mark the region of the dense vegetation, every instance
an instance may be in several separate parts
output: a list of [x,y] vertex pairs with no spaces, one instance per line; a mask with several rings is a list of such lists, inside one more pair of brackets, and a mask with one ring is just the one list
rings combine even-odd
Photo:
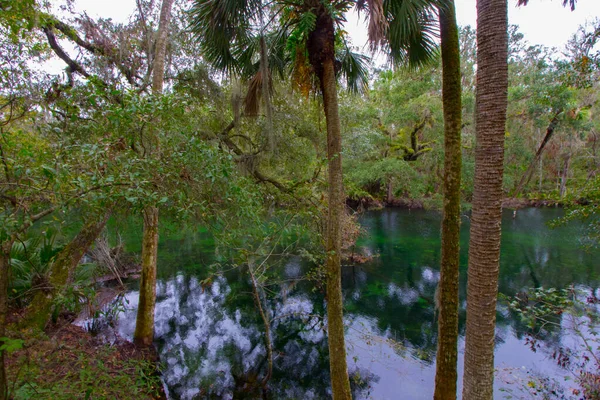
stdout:
[[[299,254],[324,267],[311,272],[312,279],[326,283],[330,321],[330,350],[336,344],[331,369],[334,398],[350,397],[344,352],[341,292],[335,301],[341,261],[359,233],[350,209],[387,205],[442,209],[444,202],[445,117],[442,96],[442,58],[438,51],[438,12],[454,5],[448,1],[402,0],[413,6],[396,8],[382,1],[264,2],[141,1],[126,24],[73,12],[69,1],[62,7],[34,0],[0,1],[0,352],[4,366],[8,354],[41,339],[35,329],[46,329],[83,304],[97,301],[92,277],[121,276],[136,261],[126,262],[107,242],[103,232],[108,219],[137,218],[144,221],[142,285],[148,285],[148,313],[152,316],[156,275],[156,242],[160,215],[179,228],[186,225],[207,226],[217,242],[223,262],[244,267],[252,284],[257,311],[264,323],[268,362],[260,383],[264,389],[273,373],[268,311],[262,308],[270,256],[282,246],[284,255]],[[504,133],[504,172],[500,174],[502,199],[517,205],[560,203],[570,208],[565,219],[591,218],[589,244],[593,246],[600,233],[597,217],[600,200],[600,104],[599,20],[580,28],[562,50],[530,45],[515,25],[508,28],[508,105]],[[465,211],[477,197],[476,95],[477,53],[476,30],[469,26],[458,29],[462,99],[460,198]],[[370,58],[354,49],[341,25],[344,13],[354,7],[370,14],[369,31],[372,48],[391,58],[392,69],[371,68]],[[0,368],[0,396],[1,400],[30,389],[19,376]],[[134,388],[153,396],[156,377],[150,375]],[[152,341],[153,318],[145,332],[136,333],[136,344],[149,345]],[[148,364],[117,361],[146,375]],[[62,72],[52,75],[45,70],[60,63]],[[86,252],[95,263],[79,263]],[[411,15],[418,23],[402,24]]]

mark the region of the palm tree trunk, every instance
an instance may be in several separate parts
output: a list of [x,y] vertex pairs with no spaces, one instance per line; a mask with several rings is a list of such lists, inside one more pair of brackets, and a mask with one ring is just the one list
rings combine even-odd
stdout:
[[326,263],[327,277],[327,304],[328,326],[328,338],[333,399],[351,399],[351,395],[347,367],[343,317],[343,302],[341,286],[341,221],[344,210],[343,183],[341,152],[341,130],[338,109],[337,91],[333,59],[324,62],[322,87],[327,128],[327,148],[329,175],[328,180],[328,194],[329,202],[326,241],[327,259]]
[[52,303],[56,294],[63,290],[73,279],[73,274],[84,254],[102,232],[110,215],[108,211],[105,215],[85,225],[64,249],[62,249],[52,264],[50,268],[49,282],[50,290],[39,290],[34,297],[28,308],[27,313],[23,320],[23,325],[44,329],[50,318]]
[[343,302],[341,286],[341,223],[344,210],[344,200],[341,149],[341,131],[337,93],[337,83],[335,74],[334,35],[333,19],[324,8],[320,5],[315,29],[310,33],[307,45],[309,53],[309,60],[320,80],[327,131],[328,185],[328,205],[327,224],[325,237],[326,265],[327,278],[326,282],[327,298],[328,337],[332,391],[334,400],[347,400],[352,399],[347,367],[343,317]]
[[270,152],[274,150],[275,142],[274,144],[273,119],[273,115],[271,99],[270,100],[271,93],[270,76],[267,45],[264,33],[260,38],[260,69],[262,81],[261,83],[262,87],[262,96],[265,108],[266,124],[266,135]]
[[461,162],[461,130],[462,118],[461,85],[460,54],[458,32],[454,5],[454,1],[449,1],[447,7],[441,7],[439,11],[441,37],[443,76],[443,100],[445,140],[444,169],[444,202],[442,226],[441,260],[440,277],[436,302],[439,308],[438,327],[438,337],[434,400],[455,400],[457,393],[457,354],[458,332],[459,274],[460,208]]
[[[159,211],[156,206],[147,206],[143,213],[144,223],[142,246],[142,274],[140,282],[140,293],[134,337],[134,342],[139,346],[150,346],[153,340],[154,332],[154,314],[156,298],[156,287]],[[160,13],[159,26],[155,47],[155,54],[153,65],[152,90],[154,94],[162,94],[163,86],[167,40],[171,15],[171,9],[174,0],[163,0]],[[154,144],[154,156],[158,156],[160,149],[158,137],[154,137],[152,141]]]
[[508,53],[507,16],[507,0],[477,0],[477,66],[476,121],[476,145],[475,176],[469,250],[466,335],[463,390],[463,398],[472,400],[493,399],[495,325],[499,267],[501,227],[501,210],[505,129],[506,119],[508,75],[507,58]]
[[[13,240],[6,240],[2,245],[0,255],[0,337],[6,337],[6,328],[8,309],[8,291],[9,269],[10,252],[12,247]],[[0,400],[8,400],[8,385],[5,362],[4,351],[0,351]]]

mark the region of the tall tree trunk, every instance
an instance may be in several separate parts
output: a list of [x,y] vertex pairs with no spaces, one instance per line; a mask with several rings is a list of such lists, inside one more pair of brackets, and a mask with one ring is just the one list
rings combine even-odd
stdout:
[[327,10],[320,6],[315,29],[310,33],[308,41],[309,59],[320,81],[323,98],[327,132],[328,186],[328,210],[325,243],[326,250],[328,339],[333,400],[344,400],[351,399],[351,394],[347,366],[343,316],[343,302],[341,286],[341,223],[344,210],[344,201],[341,150],[341,129],[339,116],[336,79],[334,61],[334,30],[333,21]]
[[157,207],[147,207],[144,211],[143,215],[144,219],[144,232],[142,242],[142,270],[140,284],[139,302],[137,311],[136,326],[134,334],[134,343],[139,346],[143,347],[147,347],[152,344],[154,336],[154,314],[156,298],[157,251],[158,247],[158,233],[159,211]]
[[466,335],[463,390],[463,399],[493,399],[494,363],[494,349],[501,232],[501,210],[505,129],[506,119],[508,76],[507,57],[508,53],[507,16],[507,0],[477,0],[477,66],[475,176],[469,250]]
[[260,38],[260,69],[262,81],[261,83],[262,87],[262,96],[265,108],[266,124],[266,133],[268,146],[270,151],[274,150],[275,142],[274,144],[273,117],[272,105],[270,97],[271,93],[268,53],[266,41],[264,34]]
[[56,295],[62,291],[67,285],[73,281],[73,275],[82,257],[88,249],[102,232],[111,213],[107,212],[106,214],[84,226],[65,248],[61,250],[51,265],[48,280],[49,289],[42,289],[37,292],[28,308],[22,323],[24,325],[44,329],[50,319],[52,303]]
[[158,94],[162,93],[163,88],[167,42],[171,17],[171,11],[174,0],[163,0],[159,20],[159,27],[155,47],[155,54],[153,62],[153,66],[152,89],[153,93]]
[[[0,337],[6,337],[6,328],[8,309],[8,291],[9,269],[10,252],[13,244],[13,240],[8,240],[2,243],[0,254]],[[8,385],[5,362],[4,351],[0,351],[0,400],[8,400]]]
[[439,13],[441,34],[443,86],[442,96],[443,100],[445,140],[444,159],[444,204],[442,226],[441,261],[440,276],[436,305],[439,307],[435,386],[434,399],[455,400],[457,393],[457,351],[458,335],[459,269],[460,213],[461,155],[461,132],[462,118],[461,85],[460,54],[458,32],[454,5],[454,1],[449,1],[446,7],[440,8]]
[[[156,298],[156,286],[159,212],[158,208],[154,206],[147,206],[143,213],[144,225],[142,244],[142,274],[140,282],[140,291],[134,338],[134,342],[139,346],[151,346],[154,335],[154,314]],[[153,65],[152,90],[154,94],[162,93],[163,87],[167,41],[170,22],[172,5],[174,0],[163,0],[160,13],[159,26],[155,47],[155,54]],[[158,156],[160,150],[158,137],[154,137],[152,141],[155,145],[149,157]]]
[[343,182],[341,152],[341,130],[339,118],[336,82],[333,59],[325,62],[323,66],[323,79],[322,86],[327,127],[327,143],[329,175],[328,180],[328,197],[329,197],[326,245],[327,259],[326,263],[327,275],[327,297],[328,337],[331,379],[334,399],[351,399],[351,395],[347,367],[343,317],[343,302],[341,284],[341,219],[344,212]]

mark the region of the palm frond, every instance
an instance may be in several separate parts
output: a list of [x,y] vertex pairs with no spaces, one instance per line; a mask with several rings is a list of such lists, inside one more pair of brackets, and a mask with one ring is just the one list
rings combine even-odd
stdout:
[[436,57],[438,47],[439,27],[437,20],[437,10],[436,5],[441,2],[433,2],[425,0],[384,0],[384,8],[389,21],[388,42],[388,52],[391,62],[415,67],[423,64]]
[[347,89],[352,92],[357,93],[363,93],[367,91],[368,87],[369,70],[368,67],[370,60],[369,56],[351,51],[347,45],[342,50],[338,55],[338,59],[340,62],[340,72],[345,81]]
[[369,43],[372,51],[375,51],[379,48],[384,46],[386,42],[389,25],[387,17],[383,7],[383,0],[368,0],[369,12],[369,18],[368,33]]
[[288,71],[292,61],[289,52],[286,51],[287,39],[287,30],[283,29],[279,29],[268,33],[266,37],[269,49],[269,66],[272,75],[277,74],[282,81],[286,78],[286,72]]
[[309,62],[306,46],[297,46],[294,50],[292,64],[291,82],[294,89],[298,90],[304,97],[308,98],[309,94],[314,88],[312,69]]
[[259,0],[196,0],[189,11],[189,28],[199,42],[205,59],[217,69],[227,72],[237,72],[240,66],[235,53],[248,44],[252,38],[252,24],[259,19],[258,13],[262,7]]
[[261,71],[257,71],[253,78],[249,81],[247,94],[244,100],[244,114],[251,117],[258,116],[259,112],[260,103],[260,99],[262,94],[262,75]]
[[[570,6],[571,11],[574,11],[576,6],[577,0],[562,0],[562,4],[564,8],[565,7],[568,5]],[[529,0],[518,0],[517,6],[525,6],[528,4]]]

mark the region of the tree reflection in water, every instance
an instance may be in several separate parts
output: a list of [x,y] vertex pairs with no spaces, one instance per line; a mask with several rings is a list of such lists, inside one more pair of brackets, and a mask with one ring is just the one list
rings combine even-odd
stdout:
[[[226,277],[218,276],[206,287],[201,286],[196,278],[186,279],[181,275],[168,282],[159,284],[157,289],[156,326],[156,339],[161,359],[164,365],[163,379],[171,396],[182,399],[205,398],[214,399],[241,398],[287,398],[317,399],[329,397],[329,366],[326,337],[326,322],[323,317],[322,297],[316,294],[312,300],[306,293],[280,295],[270,301],[274,342],[274,373],[270,383],[268,393],[262,393],[259,380],[266,365],[266,354],[263,338],[263,326],[253,307],[249,283],[237,277],[230,286]],[[128,310],[120,317],[119,334],[130,339],[135,326],[136,292],[127,294]],[[366,397],[370,383],[375,377],[355,366],[352,372],[354,396],[360,398]],[[315,308],[314,301],[320,298],[321,305]],[[231,286],[238,286],[233,292]]]
[[[156,342],[164,365],[163,378],[172,398],[224,398],[322,399],[330,397],[329,372],[324,314],[325,299],[312,283],[300,280],[308,267],[298,258],[290,258],[280,269],[283,284],[269,287],[268,305],[274,344],[274,369],[267,394],[261,393],[260,383],[266,368],[266,355],[263,338],[264,327],[253,301],[250,282],[245,272],[231,271],[203,286],[199,283],[206,277],[206,265],[214,261],[214,243],[204,238],[201,245],[182,246],[185,237],[172,242],[163,238],[159,252],[161,280],[157,289]],[[373,261],[361,266],[344,266],[343,280],[348,359],[355,399],[427,399],[432,397],[437,332],[434,299],[439,273],[439,215],[431,212],[399,210],[368,212],[361,220],[368,233],[357,244],[376,256]],[[582,227],[575,224],[555,230],[548,229],[546,222],[560,215],[560,210],[520,210],[513,221],[511,212],[504,215],[499,292],[511,296],[531,286],[560,287],[573,283],[595,288],[600,281],[596,253],[586,254],[576,244]],[[499,376],[496,380],[495,394],[498,398],[512,389],[513,375],[538,373],[557,376],[562,372],[542,352],[534,353],[529,351],[523,334],[526,328],[515,315],[500,304],[497,319],[496,364]],[[120,317],[119,330],[122,336],[131,337],[134,328],[137,292],[127,294],[129,310]],[[461,295],[464,300],[468,230],[468,219],[464,218],[461,237]],[[562,332],[553,332],[547,339],[550,346],[565,338]],[[460,332],[463,336],[465,301],[460,304]]]

